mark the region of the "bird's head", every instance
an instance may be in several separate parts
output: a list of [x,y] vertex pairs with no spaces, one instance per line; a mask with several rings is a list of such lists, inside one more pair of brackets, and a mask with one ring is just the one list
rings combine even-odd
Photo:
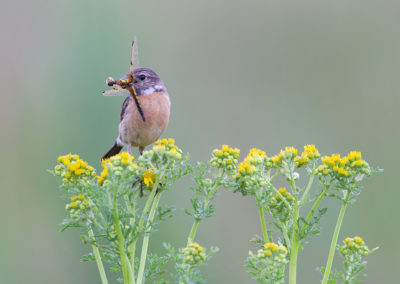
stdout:
[[157,74],[152,70],[148,68],[135,68],[132,73],[132,81],[138,96],[148,95],[157,92],[164,92],[166,91],[165,87],[163,83]]

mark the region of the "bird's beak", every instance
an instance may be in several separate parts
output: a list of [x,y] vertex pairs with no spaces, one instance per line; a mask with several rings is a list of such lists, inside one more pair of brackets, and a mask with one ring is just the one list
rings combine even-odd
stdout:
[[136,77],[132,75],[132,83],[135,84],[138,82],[137,78]]

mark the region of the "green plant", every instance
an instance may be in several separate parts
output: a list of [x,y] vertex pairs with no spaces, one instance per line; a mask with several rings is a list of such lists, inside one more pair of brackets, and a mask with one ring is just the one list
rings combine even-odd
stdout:
[[[268,158],[264,151],[252,148],[246,158],[238,165],[236,173],[232,177],[232,181],[229,186],[233,192],[239,192],[244,196],[250,195],[255,198],[261,222],[262,238],[256,237],[256,248],[273,244],[275,248],[288,249],[289,273],[289,284],[296,284],[296,274],[298,253],[305,245],[305,240],[311,235],[317,235],[320,231],[318,224],[321,218],[326,212],[327,208],[319,208],[321,200],[327,196],[334,197],[341,201],[342,205],[334,232],[322,283],[327,283],[330,273],[338,236],[347,206],[354,201],[361,191],[360,181],[378,171],[371,169],[368,163],[361,158],[361,152],[351,152],[343,158],[338,154],[322,157],[320,163],[320,154],[314,145],[306,145],[302,154],[298,156],[298,150],[293,147],[287,147],[277,155]],[[259,283],[281,283],[283,279],[284,269],[281,257],[268,258],[266,262],[261,248],[256,255],[250,251],[246,263],[249,271]],[[319,179],[319,190],[314,197],[310,194],[315,176]],[[268,230],[265,215],[267,211],[271,217],[275,231]],[[301,171],[308,176],[308,181],[301,186]],[[311,209],[303,215],[304,206],[313,202]],[[266,272],[267,267],[276,267],[275,272]],[[279,175],[284,179],[278,180]]]
[[[58,158],[58,163],[50,173],[62,177],[61,190],[65,198],[70,200],[66,206],[68,216],[61,224],[61,231],[71,227],[80,228],[82,241],[92,246],[93,252],[83,257],[81,261],[96,261],[102,283],[108,283],[104,262],[108,263],[112,272],[122,272],[121,282],[140,284],[152,279],[155,283],[168,283],[169,275],[177,283],[206,283],[200,274],[200,269],[218,249],[213,247],[206,249],[194,241],[200,222],[214,215],[215,209],[212,203],[219,187],[223,187],[231,191],[254,197],[261,224],[262,237],[255,237],[256,254],[250,251],[246,261],[247,270],[259,283],[285,283],[285,267],[289,264],[289,283],[296,283],[297,254],[304,247],[307,237],[320,233],[318,223],[328,209],[320,207],[320,202],[327,196],[338,198],[342,205],[333,235],[326,267],[320,270],[324,273],[323,283],[333,283],[340,278],[346,283],[356,283],[365,264],[361,257],[372,252],[367,249],[361,238],[348,239],[340,250],[345,259],[345,273],[330,273],[337,241],[346,208],[361,192],[360,181],[378,171],[372,169],[361,157],[361,152],[351,152],[342,158],[339,154],[321,157],[314,145],[307,145],[300,156],[294,147],[287,147],[278,154],[269,158],[262,150],[252,149],[242,162],[238,163],[240,150],[226,145],[213,151],[210,160],[193,168],[189,162],[189,155],[183,156],[173,139],[163,139],[156,142],[152,149],[144,152],[137,160],[127,153],[121,153],[102,162],[102,173],[97,177],[94,169],[76,155],[69,154]],[[191,189],[196,196],[190,200],[193,209],[184,211],[194,220],[184,247],[176,249],[170,244],[164,243],[167,252],[163,256],[148,254],[149,240],[158,223],[173,216],[174,207],[160,207],[161,196],[173,188],[174,182],[189,174],[193,177],[194,185]],[[312,185],[316,176],[319,181],[319,190],[312,196]],[[164,266],[171,261],[175,269],[168,274]],[[303,174],[308,175],[308,181],[300,185]],[[308,203],[312,203],[311,209],[303,213]],[[266,212],[270,215],[271,223],[267,225]],[[141,238],[141,250],[137,250],[137,243]]]

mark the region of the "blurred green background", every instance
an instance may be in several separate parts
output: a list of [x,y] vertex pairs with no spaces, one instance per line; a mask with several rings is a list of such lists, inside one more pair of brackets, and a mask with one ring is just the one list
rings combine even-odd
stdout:
[[[400,1],[343,0],[331,1],[102,1],[53,0],[7,1],[0,2],[1,53],[0,80],[2,86],[0,119],[1,127],[1,202],[0,283],[100,283],[95,264],[81,264],[78,259],[90,248],[81,243],[75,230],[60,234],[58,226],[65,214],[64,204],[57,189],[59,180],[45,172],[54,166],[57,156],[69,152],[78,153],[98,169],[99,159],[116,137],[122,98],[101,97],[106,76],[120,77],[128,70],[131,40],[135,34],[139,39],[140,65],[156,70],[167,86],[172,102],[171,120],[164,137],[174,137],[183,151],[191,153],[192,161],[208,160],[211,150],[225,143],[242,149],[242,158],[251,147],[259,147],[272,155],[288,144],[301,149],[304,144],[315,143],[322,154],[361,150],[369,164],[384,168],[385,172],[367,180],[364,191],[355,204],[348,209],[340,237],[361,235],[370,247],[380,246],[380,250],[368,258],[367,278],[364,283],[398,283],[397,270],[400,265],[398,172],[400,64]],[[198,241],[205,246],[217,245],[221,250],[203,271],[208,283],[255,283],[245,271],[244,260],[251,246],[247,240],[260,233],[258,216],[253,200],[221,190],[216,202],[216,216],[199,225]],[[299,256],[298,283],[319,283],[321,278],[314,268],[325,264],[333,228],[339,209],[338,201],[328,200],[329,210],[322,220],[322,234],[312,239]],[[190,179],[178,183],[176,190],[169,192],[163,202],[177,206],[175,221],[168,220],[151,240],[151,247],[161,251],[161,241],[167,241],[182,247],[192,222],[179,208],[189,207]]]

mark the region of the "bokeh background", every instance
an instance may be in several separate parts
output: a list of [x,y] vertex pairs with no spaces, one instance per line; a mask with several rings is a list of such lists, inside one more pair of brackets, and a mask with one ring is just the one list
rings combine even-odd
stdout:
[[[367,180],[364,191],[355,204],[348,209],[340,237],[361,235],[371,247],[380,246],[379,251],[370,256],[365,283],[396,283],[399,265],[399,169],[400,9],[400,1],[345,0],[329,1],[177,1],[153,1],[53,0],[19,1],[6,0],[0,2],[0,82],[2,87],[0,119],[1,179],[0,283],[100,283],[95,264],[81,264],[78,259],[90,249],[81,243],[76,231],[58,232],[58,225],[64,216],[64,203],[57,189],[58,180],[45,171],[53,167],[58,155],[70,152],[78,153],[99,169],[99,159],[116,137],[120,106],[124,98],[101,97],[106,76],[122,76],[128,70],[131,40],[135,34],[139,41],[140,63],[157,71],[167,86],[172,100],[172,113],[170,123],[164,137],[174,137],[183,151],[191,153],[192,161],[207,160],[212,150],[225,143],[241,149],[244,156],[251,147],[259,147],[272,155],[288,144],[301,149],[304,144],[315,143],[322,154],[361,150],[370,164],[384,168],[385,172]],[[218,246],[220,251],[203,271],[208,283],[255,283],[245,271],[244,260],[251,246],[248,241],[256,234],[260,234],[258,215],[253,200],[221,190],[216,200],[216,216],[199,225],[198,241],[205,246]],[[299,257],[299,283],[319,283],[321,278],[314,268],[325,264],[333,228],[339,209],[338,201],[330,200],[324,204],[330,207],[322,222],[322,235],[312,238]],[[180,209],[189,206],[190,183],[188,179],[179,183],[174,191],[169,192],[163,202],[177,206],[175,221],[168,220],[151,240],[152,249],[162,252],[161,241],[168,241],[180,247],[184,243],[192,222]]]

